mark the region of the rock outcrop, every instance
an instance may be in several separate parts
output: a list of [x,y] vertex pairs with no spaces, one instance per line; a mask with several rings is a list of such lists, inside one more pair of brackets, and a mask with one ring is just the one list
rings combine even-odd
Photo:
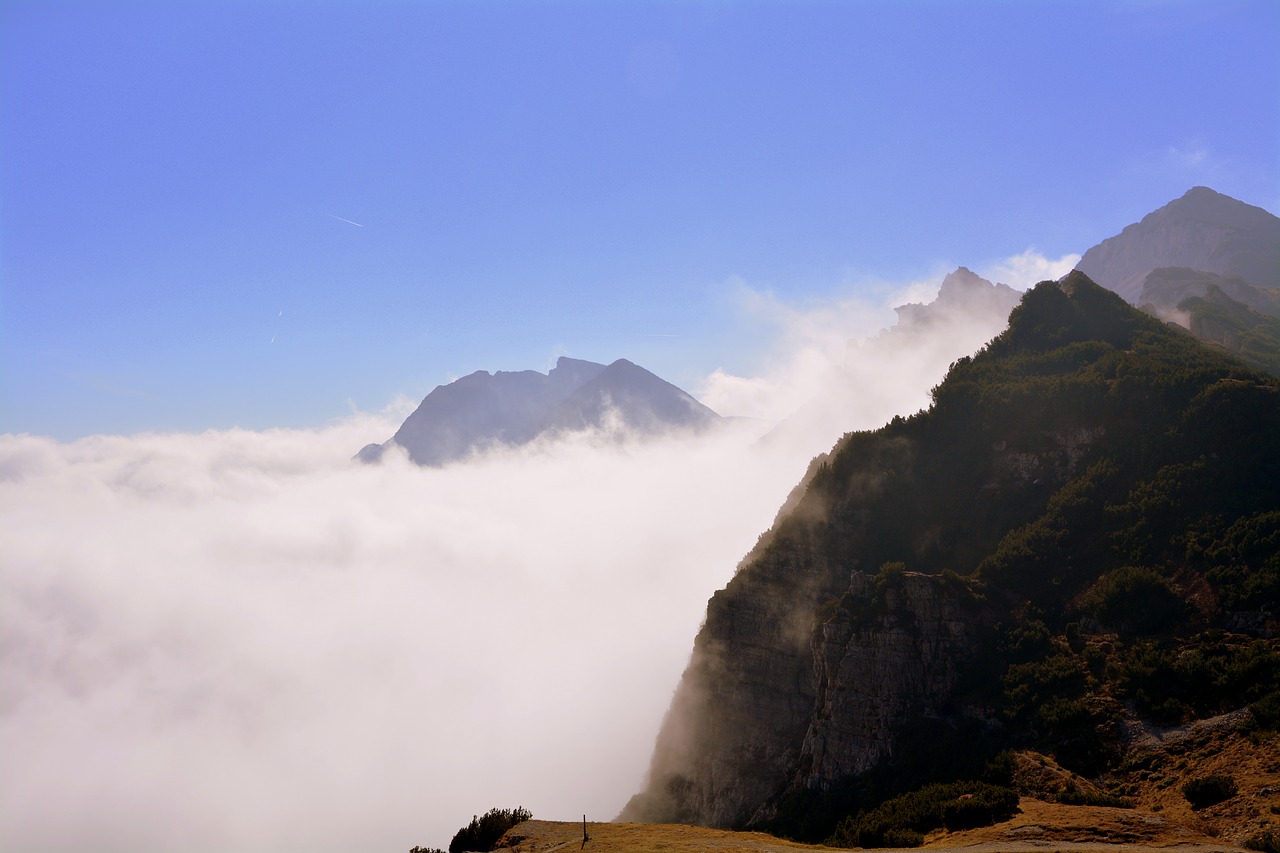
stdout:
[[[874,575],[855,571],[842,598],[820,615],[812,642],[816,692],[812,716],[802,746],[794,787],[814,789],[866,771],[891,755],[897,731],[910,719],[923,713],[941,713],[940,700],[951,695],[966,664],[979,652],[989,617],[977,585],[954,574],[934,575],[891,569]],[[850,701],[851,689],[875,701]],[[773,816],[764,811],[754,816],[755,821]]]
[[[802,489],[744,560],[730,583],[714,595],[656,745],[647,786],[623,809],[620,820],[745,827],[794,818],[803,796],[845,790],[863,775],[902,759],[904,732],[931,719],[950,732],[992,731],[990,742],[1033,744],[1082,769],[1105,760],[1108,722],[1136,687],[1091,672],[1081,625],[1104,631],[1098,620],[1122,611],[1096,604],[1128,582],[1164,611],[1156,630],[1231,623],[1232,613],[1176,603],[1175,588],[1197,601],[1237,601],[1244,611],[1272,593],[1265,544],[1280,516],[1280,396],[1276,383],[1126,304],[1076,271],[1059,282],[1043,282],[1024,296],[1005,331],[975,356],[959,359],[935,391],[932,409],[872,431],[851,433],[810,465]],[[1223,541],[1230,536],[1258,537],[1259,546],[1211,546],[1221,568],[1193,555],[1171,531],[1195,524],[1199,542]],[[1247,681],[1196,700],[1206,710],[1271,688]],[[916,784],[973,777],[924,774]],[[984,759],[974,750],[965,772],[980,772]],[[935,748],[918,742],[905,744],[916,757]]]

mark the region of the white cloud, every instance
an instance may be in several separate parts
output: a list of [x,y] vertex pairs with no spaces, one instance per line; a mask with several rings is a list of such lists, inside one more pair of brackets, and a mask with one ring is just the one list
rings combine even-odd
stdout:
[[656,731],[711,592],[725,583],[798,477],[804,463],[747,451],[742,437],[620,446],[578,441],[502,454],[442,470],[418,469],[398,458],[376,467],[347,462],[360,445],[389,436],[395,421],[360,414],[322,430],[96,437],[66,444],[29,436],[0,436],[0,776],[0,846],[9,849],[347,850],[445,846],[455,829],[489,807],[524,805],[547,818],[611,818],[641,783]]
[[387,439],[412,404],[401,399],[379,414],[357,412],[320,430],[213,431],[198,435],[97,436],[66,444],[31,436],[0,436],[0,829],[3,849],[315,851],[446,846],[454,830],[490,807],[523,805],[548,819],[611,818],[641,785],[656,734],[709,599],[764,530],[809,460],[848,429],[869,428],[924,407],[950,361],[977,348],[1003,325],[1003,318],[970,312],[889,333],[890,309],[847,294],[798,304],[739,284],[737,303],[767,352],[754,376],[715,371],[698,391],[718,412],[788,419],[761,445],[743,431],[635,445],[588,436],[489,455],[443,469],[417,469],[396,453],[375,467],[348,461],[365,443]]
[[[889,297],[877,305],[855,294],[838,294],[825,300],[796,304],[738,282],[736,288],[739,310],[760,326],[768,355],[753,376],[739,376],[719,368],[694,391],[700,400],[721,414],[746,416],[781,422],[779,430],[798,452],[812,456],[825,451],[846,431],[879,427],[896,415],[908,415],[930,405],[929,390],[943,378],[951,362],[978,349],[1005,327],[1008,318],[981,299],[935,319],[927,328],[898,327],[890,307],[910,302],[930,302],[938,293],[943,274],[898,286],[879,286]],[[1033,263],[1033,251],[1018,257],[1025,266]],[[1071,256],[1044,265],[1066,264]]]
[[983,268],[978,274],[992,281],[1006,284],[1018,290],[1026,290],[1038,283],[1047,280],[1058,280],[1072,270],[1081,259],[1081,255],[1077,253],[1067,253],[1055,259],[1046,257],[1032,246],[1022,253],[999,260]]
[[759,328],[765,340],[760,347],[765,354],[755,376],[738,376],[721,369],[712,372],[694,393],[702,402],[723,415],[751,417],[774,421],[788,417],[818,394],[833,381],[833,372],[842,369],[850,341],[873,334],[894,321],[889,306],[872,304],[856,293],[841,294],[794,304],[770,291],[755,289],[740,279],[732,283],[733,300],[744,321]]

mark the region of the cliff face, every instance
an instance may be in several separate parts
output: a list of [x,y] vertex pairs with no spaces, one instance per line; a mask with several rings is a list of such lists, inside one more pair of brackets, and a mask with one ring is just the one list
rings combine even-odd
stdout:
[[680,822],[719,826],[743,825],[790,773],[799,756],[817,692],[811,649],[812,615],[819,603],[833,593],[830,568],[813,549],[784,543],[750,566],[752,582],[735,584],[713,596],[708,606],[706,623],[696,639],[692,657],[656,745],[652,779],[648,789],[630,803],[619,819],[652,822]]
[[[1160,613],[1140,630],[1188,632],[1233,623],[1228,609],[1280,598],[1280,558],[1264,544],[1280,533],[1280,398],[1276,383],[1124,304],[1078,272],[1059,283],[1043,282],[1025,296],[1004,332],[975,357],[959,360],[935,392],[932,409],[873,432],[850,433],[810,466],[803,494],[763,537],[724,590],[715,593],[656,746],[648,784],[619,815],[621,820],[694,823],[724,827],[771,823],[802,794],[839,789],[876,768],[934,748],[933,743],[903,743],[903,731],[930,719],[953,731],[988,731],[993,743],[1034,745],[1087,769],[1110,756],[1105,733],[1116,708],[1148,701],[1135,680],[1111,681],[1090,671],[1105,652],[1123,669],[1124,642],[1088,657],[1080,627],[1126,619],[1114,598]],[[1179,713],[1203,712],[1280,685],[1249,682],[1199,698]]]
[[[990,617],[975,586],[954,575],[934,575],[890,569],[873,576],[858,571],[851,576],[847,592],[828,615],[820,612],[812,646],[817,692],[793,788],[820,788],[851,775],[863,773],[891,755],[898,729],[916,714],[942,712],[941,703],[953,692],[965,664],[977,654]],[[752,818],[763,821],[774,816],[767,808]],[[873,701],[859,701],[856,697],[873,697]]]

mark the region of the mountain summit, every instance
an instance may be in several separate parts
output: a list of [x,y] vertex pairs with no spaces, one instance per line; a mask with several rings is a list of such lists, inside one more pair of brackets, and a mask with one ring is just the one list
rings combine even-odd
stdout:
[[1263,209],[1245,203],[1200,185],[1086,251],[1076,268],[1101,285],[1122,295],[1130,304],[1139,305],[1153,300],[1142,296],[1149,274],[1160,268],[1179,268],[1239,279],[1248,284],[1272,289],[1280,287],[1280,219]]
[[1204,187],[1197,187],[1087,251],[1076,268],[1148,313],[1188,329],[1195,336],[1232,352],[1254,366],[1280,376],[1280,219],[1265,210],[1244,203]]
[[623,358],[609,365],[562,357],[546,375],[537,371],[479,371],[432,390],[387,443],[366,445],[356,457],[363,462],[377,462],[391,445],[404,448],[417,465],[440,466],[494,446],[521,446],[541,436],[588,429],[615,428],[647,436],[671,429],[698,429],[720,420],[718,415],[682,390]]

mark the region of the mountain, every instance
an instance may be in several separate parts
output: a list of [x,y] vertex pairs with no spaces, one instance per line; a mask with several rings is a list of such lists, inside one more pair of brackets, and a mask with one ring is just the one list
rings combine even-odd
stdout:
[[999,322],[992,335],[1005,325],[1009,313],[1019,301],[1021,293],[1005,284],[992,283],[962,265],[943,279],[936,300],[927,304],[908,303],[894,309],[898,316],[898,324],[888,331],[893,334],[903,335],[932,331],[938,327],[978,319],[996,318]]
[[654,434],[673,429],[701,429],[717,421],[719,416],[684,391],[625,359],[620,358],[555,405],[546,413],[540,425],[540,432],[571,432],[607,425],[613,419],[630,429],[647,434]]
[[1194,335],[1234,353],[1254,366],[1280,376],[1280,219],[1266,211],[1203,187],[1197,187],[1086,252],[1076,268],[1151,314],[1189,329]]
[[545,435],[595,428],[615,428],[646,436],[670,429],[699,429],[720,420],[717,414],[680,389],[623,358],[608,365],[562,357],[546,375],[536,371],[494,372],[478,371],[430,392],[387,443],[366,445],[356,456],[360,461],[375,462],[392,446],[403,447],[417,465],[440,466],[493,446],[519,446]]
[[[1158,268],[1176,267],[1239,279],[1246,283],[1272,290],[1280,287],[1280,219],[1268,212],[1200,185],[1085,252],[1076,269],[1135,304],[1142,304],[1147,277]],[[1147,294],[1148,301],[1156,294]]]
[[[975,355],[958,360],[934,391],[931,408],[873,431],[849,433],[810,466],[796,496],[713,598],[655,746],[649,778],[618,819],[764,829],[801,840],[867,846],[919,844],[919,808],[964,826],[998,819],[1029,785],[1044,797],[1119,804],[1128,785],[1155,784],[1166,765],[1144,745],[1175,727],[1210,718],[1248,722],[1256,735],[1231,734],[1268,767],[1280,766],[1280,640],[1280,382],[1135,309],[1079,271],[1026,292],[1002,333]],[[1275,772],[1262,781],[1240,780],[1249,796],[1264,796]]]
[[[1009,314],[1022,294],[1005,284],[992,283],[962,266],[943,278],[936,298],[930,303],[908,303],[895,308],[898,322],[866,341],[848,343],[843,364],[834,368],[821,384],[821,391],[762,438],[763,443],[780,443],[821,453],[853,425],[866,426],[880,423],[912,402],[902,395],[903,387],[927,388],[934,384],[953,360],[978,348],[1006,327]],[[890,385],[883,380],[884,364],[892,364],[900,382]]]

